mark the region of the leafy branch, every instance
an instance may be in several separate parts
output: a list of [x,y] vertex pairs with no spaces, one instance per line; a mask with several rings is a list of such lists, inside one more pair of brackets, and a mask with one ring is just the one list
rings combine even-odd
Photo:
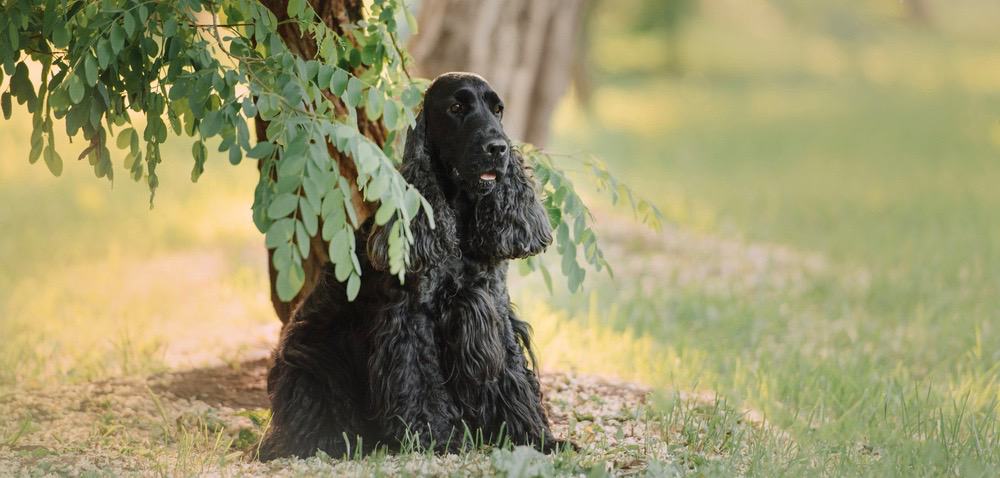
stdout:
[[[397,17],[404,16],[415,30],[415,21],[402,0],[375,0],[364,5],[362,19],[333,29],[324,23],[306,0],[290,0],[281,20],[257,0],[10,0],[0,6],[0,80],[9,75],[8,89],[0,94],[0,111],[9,120],[14,99],[32,114],[30,163],[42,158],[53,175],[60,176],[64,161],[54,146],[55,120],[61,120],[70,139],[81,135],[86,143],[78,158],[87,159],[97,177],[113,181],[115,171],[108,145],[110,137],[125,154],[123,166],[133,180],[147,182],[152,206],[159,181],[160,147],[170,135],[193,137],[191,181],[197,181],[205,169],[211,143],[235,165],[247,158],[256,161],[261,174],[254,192],[253,222],[264,235],[277,273],[275,288],[281,301],[295,298],[305,282],[304,259],[325,251],[351,299],[359,292],[361,273],[354,236],[360,221],[354,202],[354,190],[377,207],[373,220],[382,225],[396,218],[389,237],[389,269],[403,281],[413,237],[409,222],[422,211],[433,217],[429,204],[396,169],[405,132],[414,123],[425,83],[409,77],[407,55],[397,42]],[[525,145],[524,150],[539,179],[571,289],[577,289],[585,276],[578,257],[600,270],[609,267],[590,227],[593,219],[566,176],[549,155]],[[638,213],[659,222],[660,213],[619,184],[598,161],[588,159],[579,164],[591,169],[599,187],[611,192],[614,202],[623,195]],[[293,25],[315,52],[292,51],[277,30],[281,25]],[[266,121],[265,137],[252,141],[248,121]],[[376,124],[385,137],[377,143],[363,133],[362,124]],[[353,184],[341,174],[341,161],[350,161],[357,174]],[[326,251],[312,250],[316,236],[329,243]],[[40,78],[32,79],[30,63],[42,65]]]
[[[532,170],[542,194],[542,202],[548,212],[551,224],[555,232],[556,250],[560,257],[561,272],[566,276],[569,289],[574,292],[578,290],[586,275],[586,271],[580,264],[580,259],[598,271],[607,270],[613,277],[613,272],[599,245],[597,236],[593,229],[594,216],[577,193],[574,184],[567,176],[567,170],[556,165],[557,158],[573,161],[576,166],[582,166],[582,173],[593,181],[598,191],[609,195],[612,204],[616,205],[624,199],[638,219],[643,223],[657,230],[662,227],[664,216],[654,205],[639,197],[627,186],[614,177],[603,162],[594,157],[558,156],[544,151],[528,143],[518,147]],[[526,271],[540,271],[549,290],[553,289],[551,275],[541,258],[534,257],[522,262]]]

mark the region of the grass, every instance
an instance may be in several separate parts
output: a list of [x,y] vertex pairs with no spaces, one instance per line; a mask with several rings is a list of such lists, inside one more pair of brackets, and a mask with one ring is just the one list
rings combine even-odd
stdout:
[[[1000,470],[1000,329],[1000,220],[1000,40],[991,32],[1000,17],[997,7],[971,0],[935,4],[932,27],[915,27],[900,20],[898,2],[823,6],[785,0],[770,2],[704,2],[684,34],[683,75],[664,75],[660,39],[628,28],[627,8],[600,7],[592,56],[597,86],[587,107],[568,99],[558,110],[552,150],[594,152],[667,214],[673,225],[660,235],[639,231],[612,211],[600,209],[600,224],[617,280],[589,273],[587,293],[544,295],[538,278],[515,278],[514,299],[534,326],[542,368],[605,375],[646,384],[662,392],[646,434],[666,441],[670,457],[654,457],[622,444],[605,455],[596,441],[581,455],[544,459],[522,450],[475,453],[445,462],[452,472],[591,474],[628,469],[614,454],[635,458],[653,475],[853,476],[996,476]],[[51,179],[42,165],[27,166],[26,115],[0,125],[10,160],[0,164],[0,263],[0,387],[18,390],[145,374],[180,366],[236,360],[251,343],[265,344],[276,334],[267,295],[261,239],[248,218],[253,165],[229,166],[221,157],[210,163],[200,185],[187,184],[188,144],[172,142],[155,210],[148,211],[144,188],[119,178],[113,189],[90,177],[85,164],[68,164],[63,179]],[[252,443],[194,420],[182,432],[169,420],[158,439],[175,454],[146,453],[162,474],[192,474],[244,462],[231,455]],[[291,473],[424,471],[425,457],[418,450],[404,458],[378,457],[354,464],[321,458],[284,465]],[[0,443],[16,442],[42,430],[28,417],[1,428]],[[240,328],[252,337],[231,337]]]
[[[670,345],[662,355],[687,357],[681,369],[659,380],[676,389],[705,387],[757,408],[795,439],[796,450],[771,450],[783,465],[755,470],[762,475],[819,473],[837,475],[996,475],[1000,445],[997,424],[998,295],[1000,291],[1000,195],[995,186],[1000,180],[1000,86],[995,75],[1000,42],[978,36],[975,29],[959,34],[954,23],[973,24],[969,18],[950,18],[933,29],[914,28],[878,18],[861,8],[854,14],[878,26],[864,45],[842,41],[812,25],[794,25],[788,16],[747,7],[733,18],[704,15],[687,36],[687,72],[678,78],[659,75],[634,58],[650,58],[656,52],[610,25],[603,34],[633,48],[624,52],[607,43],[593,52],[606,74],[604,86],[594,92],[591,117],[570,103],[561,109],[556,148],[595,151],[662,207],[679,228],[756,244],[779,244],[822,259],[826,266],[797,280],[799,292],[784,288],[707,292],[705,283],[679,289],[668,281],[645,293],[610,283],[594,286],[598,298],[586,308],[564,299],[571,316],[587,313],[614,330],[630,330],[654,343]],[[773,16],[760,31],[737,19],[757,15]],[[631,251],[648,261],[652,250],[640,246]]]

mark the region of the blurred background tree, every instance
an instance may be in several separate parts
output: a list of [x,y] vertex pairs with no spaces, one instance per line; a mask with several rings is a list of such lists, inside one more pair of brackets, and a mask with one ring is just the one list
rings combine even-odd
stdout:
[[420,31],[410,40],[409,49],[416,61],[416,69],[422,76],[433,77],[448,71],[471,71],[488,78],[492,85],[508,105],[504,120],[505,128],[510,136],[537,145],[544,145],[548,137],[551,117],[558,103],[568,88],[578,61],[582,27],[587,9],[587,0],[557,0],[543,1],[521,0],[422,0],[419,5]]
[[[505,117],[505,127],[512,136],[537,145],[544,145],[548,139],[552,114],[561,99],[571,86],[575,87],[579,98],[587,101],[591,87],[588,66],[589,43],[595,41],[589,33],[595,12],[603,3],[612,7],[617,3],[604,0],[423,0],[418,3],[420,31],[409,41],[409,49],[416,62],[415,70],[429,78],[448,71],[473,71],[486,77],[510,106],[510,114]],[[683,69],[682,30],[685,22],[695,14],[698,0],[640,0],[637,8],[630,8],[630,23],[637,32],[657,34],[664,40],[662,51],[669,72],[679,74]]]
[[666,72],[677,75],[683,73],[683,28],[686,21],[695,15],[699,0],[643,0],[640,5],[635,11],[633,21],[636,32],[647,33],[654,33],[662,38]]

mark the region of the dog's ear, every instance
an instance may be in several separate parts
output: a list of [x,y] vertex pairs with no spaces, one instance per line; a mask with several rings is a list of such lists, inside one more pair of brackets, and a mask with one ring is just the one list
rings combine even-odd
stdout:
[[[421,209],[417,216],[411,220],[410,227],[414,240],[410,250],[407,272],[422,270],[425,266],[443,261],[447,256],[458,253],[455,213],[447,203],[435,173],[427,137],[425,114],[421,111],[417,117],[415,126],[408,131],[400,173],[404,179],[418,190],[433,208],[433,226],[426,212]],[[387,270],[389,262],[389,232],[398,217],[381,226],[373,225],[366,244],[369,261],[375,270]]]
[[470,241],[468,246],[469,252],[487,258],[497,260],[523,258],[535,255],[543,251],[552,241],[552,230],[547,213],[536,196],[534,181],[525,169],[524,160],[517,150],[513,150],[506,173],[497,177],[498,183],[491,194],[483,197],[477,202],[472,220],[467,222],[465,236]]

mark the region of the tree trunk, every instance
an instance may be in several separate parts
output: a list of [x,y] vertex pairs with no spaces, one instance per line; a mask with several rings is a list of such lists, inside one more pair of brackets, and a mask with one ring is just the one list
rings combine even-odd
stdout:
[[931,15],[926,0],[903,0],[903,2],[908,18],[914,23],[921,25],[927,25],[931,23]]
[[420,5],[419,22],[420,30],[409,43],[409,50],[414,58],[419,75],[431,78],[448,71],[470,71],[485,77],[506,103],[504,126],[509,136],[542,146],[548,137],[550,119],[560,99],[566,91],[573,76],[576,65],[587,0],[423,0]]
[[[272,304],[279,319],[284,323],[288,322],[294,311],[313,289],[321,276],[322,270],[329,261],[328,244],[321,236],[312,237],[309,256],[301,262],[305,273],[305,282],[300,292],[289,302],[282,301],[277,295],[276,284],[277,272],[270,259],[274,251],[268,251],[268,262]],[[342,26],[356,21],[362,17],[363,0],[310,0],[310,4],[324,22],[341,36],[344,32]],[[340,175],[344,177],[352,187],[352,202],[360,222],[364,222],[374,211],[373,205],[365,202],[356,185],[357,172],[352,160],[328,144],[327,148],[333,160],[338,166]],[[278,31],[290,51],[305,58],[314,58],[318,50],[312,38],[303,37],[295,24],[290,22],[280,24]],[[365,114],[359,113],[357,117],[360,132],[380,146],[385,142],[386,130],[380,122],[370,122]],[[262,4],[275,14],[279,22],[287,20],[287,0],[262,0]],[[267,123],[257,118],[255,124],[258,141],[264,140]],[[345,114],[347,106],[334,95],[327,93],[327,97],[334,103],[338,114]]]
[[[513,137],[542,146],[548,134],[548,123],[559,100],[567,89],[573,75],[586,0],[424,0],[421,4],[420,25],[423,30],[409,44],[421,76],[434,77],[443,72],[460,70],[476,72],[488,79],[508,105],[504,120],[506,131]],[[313,289],[328,261],[328,244],[320,237],[313,237],[309,257],[302,261],[306,277],[303,288],[291,302],[284,302],[278,299],[275,282],[277,273],[270,261],[273,250],[268,253],[272,305],[282,323],[287,323],[296,308]],[[344,33],[342,26],[362,18],[363,0],[309,0],[313,8],[329,27],[340,34]],[[338,165],[341,174],[355,188],[352,192],[353,204],[362,222],[374,212],[372,205],[365,202],[354,184],[357,174],[352,160],[328,145],[331,156]],[[294,23],[282,23],[278,31],[291,51],[308,59],[316,56],[316,46],[311,38],[304,38]],[[381,147],[387,131],[380,122],[369,122],[364,114],[358,114],[359,130]],[[280,22],[287,19],[287,0],[262,0],[262,4],[272,11]],[[257,140],[264,140],[267,123],[256,119]],[[328,95],[342,114],[347,107],[336,97]]]

